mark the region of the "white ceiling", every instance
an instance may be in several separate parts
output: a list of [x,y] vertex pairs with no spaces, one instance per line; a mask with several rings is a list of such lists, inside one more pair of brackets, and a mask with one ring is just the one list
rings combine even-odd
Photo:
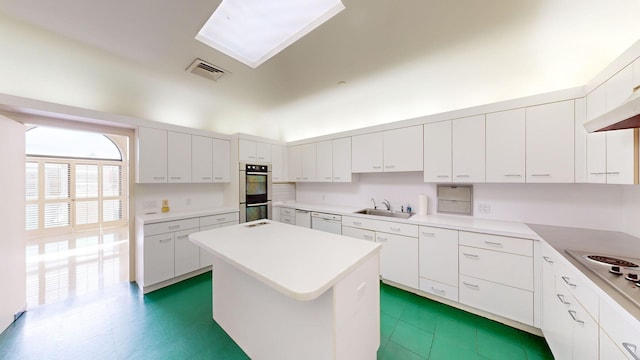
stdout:
[[[0,0],[0,42],[5,50],[0,59],[0,77],[10,81],[0,82],[0,92],[147,119],[228,133],[243,132],[288,141],[583,85],[640,38],[637,20],[640,10],[640,1],[634,0],[443,1],[429,0],[342,0],[347,9],[255,70],[197,42],[193,37],[221,1],[191,0],[187,2],[164,0],[106,1],[90,0]],[[197,56],[231,72],[216,83],[183,71]]]

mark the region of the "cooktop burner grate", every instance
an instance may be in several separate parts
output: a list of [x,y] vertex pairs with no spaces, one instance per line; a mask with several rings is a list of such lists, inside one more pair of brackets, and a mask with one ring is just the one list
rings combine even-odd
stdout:
[[632,262],[612,257],[599,255],[588,255],[585,257],[593,261],[611,265],[613,266],[628,267],[638,267],[638,265]]

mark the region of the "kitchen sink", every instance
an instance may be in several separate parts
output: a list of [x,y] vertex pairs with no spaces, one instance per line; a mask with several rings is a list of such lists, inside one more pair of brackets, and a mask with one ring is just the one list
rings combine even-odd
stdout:
[[363,209],[355,212],[353,213],[362,214],[389,217],[406,219],[410,217],[411,217],[412,214],[405,212],[400,212],[388,210],[366,208],[368,209]]

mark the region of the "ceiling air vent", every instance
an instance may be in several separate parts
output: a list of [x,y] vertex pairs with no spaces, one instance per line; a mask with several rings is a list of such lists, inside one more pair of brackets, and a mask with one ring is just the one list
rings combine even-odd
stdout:
[[196,58],[191,64],[186,71],[190,72],[194,74],[199,75],[212,80],[216,81],[222,77],[225,73],[224,70],[202,60],[202,59]]

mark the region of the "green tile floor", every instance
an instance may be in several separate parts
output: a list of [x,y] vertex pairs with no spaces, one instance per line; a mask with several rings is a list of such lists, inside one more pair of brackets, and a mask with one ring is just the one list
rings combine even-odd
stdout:
[[[0,359],[238,359],[249,359],[242,351],[211,318],[211,274],[207,273],[146,295],[142,296],[135,284],[122,284],[90,294],[69,299],[63,302],[42,306],[29,311],[0,335]],[[381,289],[381,344],[378,354],[378,359],[553,359],[543,339],[382,284]]]

